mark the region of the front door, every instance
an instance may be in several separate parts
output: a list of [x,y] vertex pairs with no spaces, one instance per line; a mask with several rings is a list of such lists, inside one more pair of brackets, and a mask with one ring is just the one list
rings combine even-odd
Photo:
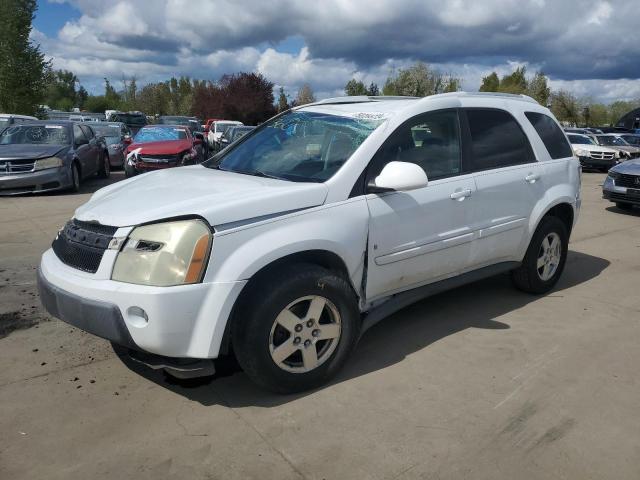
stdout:
[[467,265],[474,236],[471,224],[472,216],[471,207],[476,191],[473,174],[462,174],[460,123],[457,110],[452,109],[426,113],[407,121],[392,134],[373,159],[368,172],[368,178],[374,179],[389,161],[403,161],[417,164],[425,170],[430,183],[426,187],[406,192],[393,192],[367,195],[370,219],[366,296],[368,301],[456,275]]

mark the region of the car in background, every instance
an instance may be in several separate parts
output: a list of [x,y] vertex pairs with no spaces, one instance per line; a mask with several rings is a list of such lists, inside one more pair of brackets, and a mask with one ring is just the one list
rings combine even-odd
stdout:
[[221,148],[222,150],[256,128],[255,126],[234,126],[227,129],[223,134],[220,140]]
[[591,137],[598,145],[612,148],[618,150],[622,159],[631,159],[640,157],[640,148],[629,144],[617,134],[604,134],[600,135],[591,135]]
[[617,207],[627,211],[635,205],[640,207],[640,159],[634,159],[620,164],[610,169],[603,185],[603,198],[615,203]]
[[638,134],[626,133],[617,133],[619,134],[615,134],[624,140],[629,144],[633,146],[637,146],[640,147],[640,135]]
[[190,131],[195,140],[194,146],[198,154],[199,161],[204,161],[208,156],[209,149],[203,133],[202,127],[196,117],[180,116],[160,116],[158,119],[157,124],[162,125],[179,125],[187,127]]
[[221,149],[220,140],[223,134],[229,127],[243,125],[243,123],[238,121],[223,120],[219,120],[214,122],[210,128],[207,138],[208,143],[210,147],[213,151],[217,151]]
[[38,121],[37,117],[23,115],[9,114],[0,114],[0,132],[6,128],[12,125],[18,125]]
[[83,179],[96,174],[104,179],[110,176],[110,167],[106,145],[101,137],[97,137],[89,125],[65,121],[38,121],[35,122],[7,127],[0,135],[0,194],[15,194],[69,189],[78,192]]
[[195,140],[187,126],[177,125],[167,125],[158,124],[147,126],[140,129],[133,139],[131,144],[126,148],[125,175],[129,177],[145,172],[198,163],[198,154],[194,146]]
[[97,136],[103,137],[107,146],[107,152],[111,167],[124,167],[125,157],[125,152],[128,146],[132,141],[131,131],[123,122],[87,122],[86,125],[88,125],[93,129]]
[[125,124],[130,130],[132,135],[134,135],[142,128],[148,124],[147,117],[143,113],[139,112],[118,112],[110,115],[107,120],[111,122],[120,122]]
[[597,145],[595,141],[588,135],[569,133],[567,136],[571,144],[574,153],[578,158],[583,168],[595,169],[601,171],[608,171],[608,169],[618,164],[621,160],[619,150]]

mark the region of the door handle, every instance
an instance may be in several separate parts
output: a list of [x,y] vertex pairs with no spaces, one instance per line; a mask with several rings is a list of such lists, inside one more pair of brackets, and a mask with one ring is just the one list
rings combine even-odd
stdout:
[[525,181],[528,183],[532,184],[539,180],[540,176],[541,175],[530,173],[525,177]]
[[466,189],[462,190],[456,190],[455,192],[451,193],[450,198],[453,200],[462,201],[467,197],[471,196],[471,189]]

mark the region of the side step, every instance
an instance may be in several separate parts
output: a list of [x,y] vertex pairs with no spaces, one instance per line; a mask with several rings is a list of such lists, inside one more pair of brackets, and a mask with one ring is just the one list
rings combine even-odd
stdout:
[[215,375],[215,368],[213,359],[199,359],[166,357],[146,352],[142,352],[135,350],[130,350],[126,353],[133,360],[155,370],[163,369],[172,376],[181,379],[188,379]]

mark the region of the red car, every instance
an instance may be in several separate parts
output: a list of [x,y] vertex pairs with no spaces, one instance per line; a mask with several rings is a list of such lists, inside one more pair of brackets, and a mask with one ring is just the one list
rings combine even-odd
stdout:
[[201,139],[193,137],[190,130],[187,126],[173,125],[149,125],[140,129],[133,139],[132,143],[126,148],[125,175],[129,177],[144,172],[198,163],[198,155],[195,146],[203,143]]

